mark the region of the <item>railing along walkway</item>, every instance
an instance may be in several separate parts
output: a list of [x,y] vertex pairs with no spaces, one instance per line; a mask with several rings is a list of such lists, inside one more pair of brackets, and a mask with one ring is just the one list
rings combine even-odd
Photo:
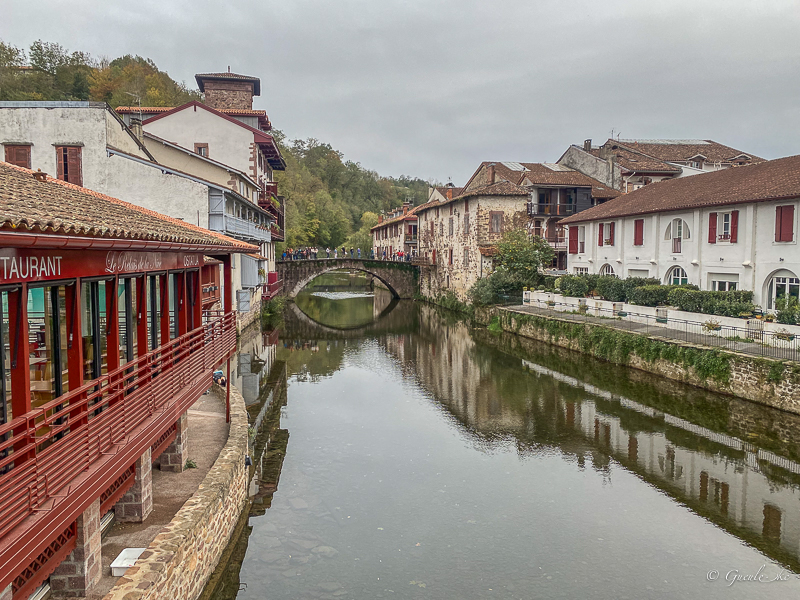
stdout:
[[[578,322],[588,323],[667,340],[680,341],[707,347],[719,348],[750,355],[785,360],[800,361],[800,340],[794,336],[789,339],[782,338],[780,334],[744,327],[740,328],[722,325],[718,330],[708,330],[704,323],[677,319],[658,319],[651,315],[629,312],[619,315],[610,309],[594,307],[587,309],[592,312],[602,312],[597,316],[575,311],[575,305],[556,303],[552,308],[529,305],[507,306],[503,309],[513,312],[543,316]],[[709,320],[713,320],[713,315],[709,315]],[[565,311],[568,306],[569,312]]]

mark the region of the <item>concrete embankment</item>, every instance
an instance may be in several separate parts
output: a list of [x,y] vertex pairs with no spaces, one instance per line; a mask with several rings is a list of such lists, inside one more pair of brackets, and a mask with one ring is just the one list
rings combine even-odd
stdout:
[[[244,465],[248,449],[248,418],[243,397],[237,389],[231,386],[231,420],[227,443],[195,494],[188,500],[171,521],[156,537],[133,567],[129,568],[113,589],[105,596],[103,600],[194,600],[198,598],[220,559],[247,503],[248,468]],[[224,394],[225,390],[214,385],[214,393]]]
[[507,308],[476,308],[474,320],[484,325],[493,324],[507,332],[577,351],[611,362],[628,366],[712,391],[732,395],[779,409],[800,414],[800,365],[793,362],[757,357],[680,341],[673,341],[625,331],[609,326],[574,321],[557,317],[526,314]]

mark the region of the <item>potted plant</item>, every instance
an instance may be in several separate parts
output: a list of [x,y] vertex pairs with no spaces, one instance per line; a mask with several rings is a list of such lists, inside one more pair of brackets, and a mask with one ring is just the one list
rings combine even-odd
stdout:
[[775,338],[786,341],[792,341],[795,339],[795,335],[785,329],[780,329],[775,332]]
[[764,320],[767,322],[774,322],[775,318],[775,315],[772,313],[766,313],[764,316]]
[[718,320],[710,319],[703,323],[703,328],[708,332],[721,330],[721,324]]

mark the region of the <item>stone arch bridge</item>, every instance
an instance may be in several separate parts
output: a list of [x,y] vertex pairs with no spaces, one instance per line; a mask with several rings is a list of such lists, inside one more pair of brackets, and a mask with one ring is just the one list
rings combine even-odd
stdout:
[[396,298],[413,298],[418,288],[418,267],[410,263],[400,262],[345,258],[347,259],[328,259],[281,261],[276,261],[276,267],[280,277],[283,281],[283,294],[293,299],[305,286],[318,276],[331,271],[344,269],[361,271],[372,275],[384,284]]

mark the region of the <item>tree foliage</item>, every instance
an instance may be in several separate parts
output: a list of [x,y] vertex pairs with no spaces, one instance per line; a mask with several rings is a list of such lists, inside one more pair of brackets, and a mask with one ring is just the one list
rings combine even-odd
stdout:
[[134,105],[140,102],[142,106],[175,106],[200,98],[199,92],[188,89],[185,84],[173,81],[166,72],[160,71],[152,60],[136,56],[127,55],[110,62],[104,59],[98,60],[87,53],[79,51],[70,52],[58,43],[39,40],[33,42],[27,52],[0,40],[0,100],[47,100],[51,101],[72,100],[106,101],[113,107],[124,105]]
[[280,194],[285,196],[286,247],[314,246],[321,248],[341,246],[362,248],[362,254],[372,247],[370,230],[377,222],[378,214],[401,205],[407,198],[417,205],[427,200],[428,182],[405,176],[397,178],[385,177],[366,169],[356,162],[345,160],[344,155],[330,145],[313,138],[302,140],[286,140],[281,132],[273,131],[287,165],[285,172],[276,173]]

